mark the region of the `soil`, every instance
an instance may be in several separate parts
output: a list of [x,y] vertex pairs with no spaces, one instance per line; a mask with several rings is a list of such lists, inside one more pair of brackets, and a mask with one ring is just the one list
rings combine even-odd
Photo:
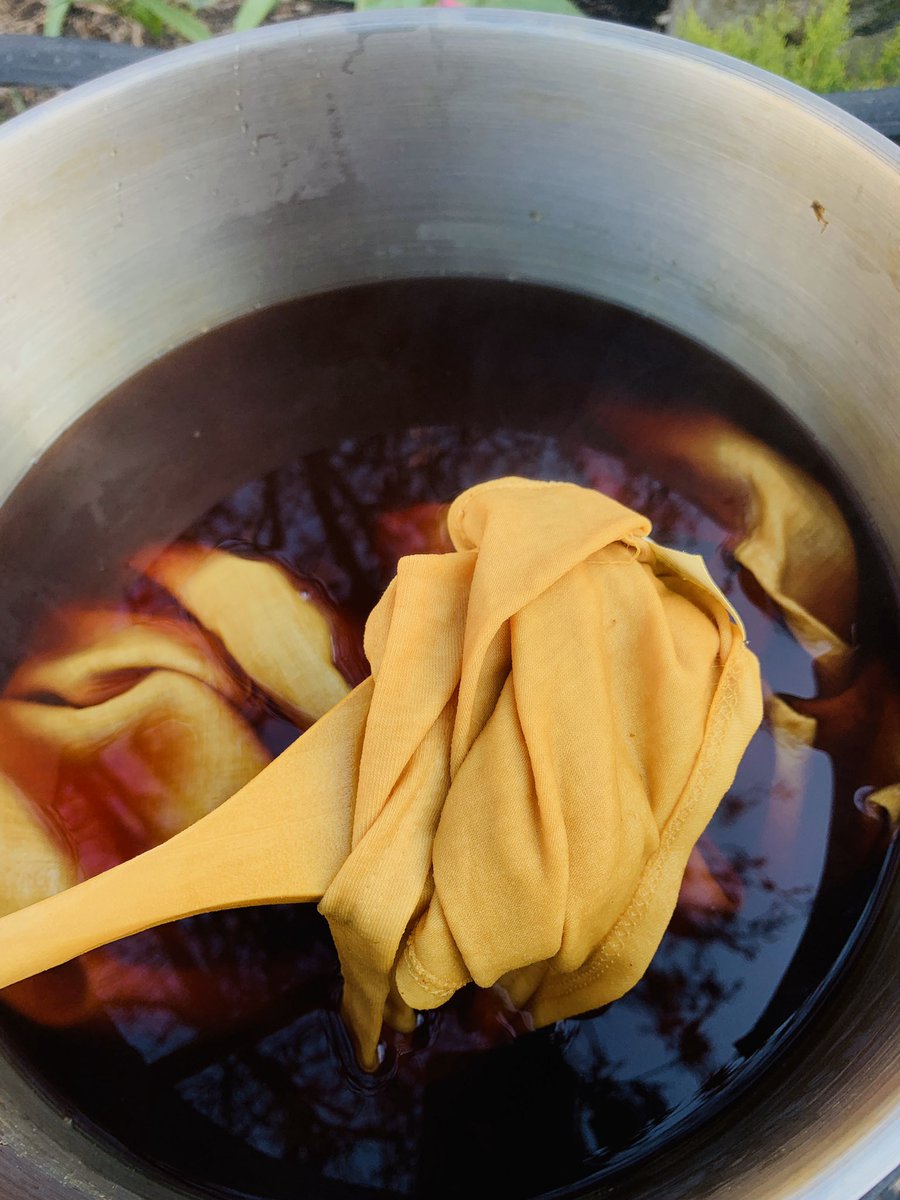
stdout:
[[[174,46],[183,40],[176,35],[168,33],[158,39],[152,38],[142,24],[123,15],[126,0],[111,0],[107,3],[76,0],[69,12],[63,32],[65,36],[95,39],[141,46],[145,45]],[[658,28],[658,20],[668,0],[577,0],[585,15],[599,19],[622,22],[645,28]],[[39,34],[42,30],[46,8],[44,0],[0,0],[0,34]],[[289,20],[347,10],[352,0],[282,0],[268,22]],[[55,89],[0,87],[0,123],[57,94]],[[240,0],[214,0],[197,6],[198,15],[214,34],[228,32],[240,5]]]
[[0,87],[0,123],[23,112],[27,109],[58,94],[58,89],[33,88],[17,87]]
[[[152,38],[141,23],[124,16],[113,1],[109,4],[76,2],[71,8],[63,32],[65,36],[100,40],[137,46],[152,45],[171,47],[184,42],[176,35],[167,33],[157,40]],[[38,34],[42,32],[46,8],[42,0],[0,0],[0,34]],[[0,123],[57,94],[58,89],[0,87]],[[348,4],[330,0],[282,0],[268,22],[290,20],[348,9]],[[215,0],[198,11],[200,18],[214,34],[228,31],[240,6],[240,0]]]

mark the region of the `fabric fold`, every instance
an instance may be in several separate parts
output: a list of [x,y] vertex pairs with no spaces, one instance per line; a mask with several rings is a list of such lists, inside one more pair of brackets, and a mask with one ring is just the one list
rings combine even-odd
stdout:
[[[382,815],[359,836],[319,907],[332,926],[345,980],[345,1005],[361,1059],[370,1066],[386,1006],[407,1027],[414,1009],[436,1007],[469,981],[485,987],[501,981],[541,1024],[612,1001],[641,978],[671,915],[689,853],[728,786],[761,713],[759,670],[716,587],[696,569],[674,573],[670,557],[655,554],[646,519],[600,494],[573,485],[506,479],[471,489],[452,504],[447,523],[456,554],[406,559],[367,628],[367,648],[373,667],[373,694],[360,771],[360,800],[377,794]],[[412,702],[435,719],[411,755],[396,750],[405,770],[382,775],[384,736],[374,712],[401,712]],[[440,650],[442,687],[427,689],[432,707],[423,708],[418,662],[423,632]],[[457,679],[459,694],[445,702],[447,683]]]
[[604,433],[622,437],[631,467],[665,479],[730,532],[733,557],[751,577],[750,598],[780,613],[788,629],[814,660],[817,695],[812,699],[768,695],[765,715],[776,745],[776,788],[800,794],[810,753],[846,744],[849,729],[856,741],[860,773],[872,783],[867,803],[882,806],[894,823],[900,821],[900,699],[895,677],[875,664],[861,660],[855,638],[859,612],[860,581],[856,550],[847,519],[821,482],[770,446],[717,415],[701,410],[663,410],[632,405],[604,408]]
[[[144,816],[141,836],[153,845],[184,823],[219,805],[229,790],[242,797],[241,833],[252,856],[252,801],[265,810],[268,833],[283,812],[286,830],[316,829],[316,841],[298,846],[292,885],[298,899],[316,895],[334,937],[344,979],[343,1010],[362,1064],[374,1068],[382,1024],[411,1029],[417,1009],[437,1007],[467,983],[502,986],[540,1025],[611,1002],[641,978],[672,915],[690,852],[728,787],[762,712],[759,669],[728,604],[699,562],[653,545],[647,519],[589,488],[508,478],[473,487],[449,508],[450,554],[407,556],[368,621],[364,643],[373,674],[352,692],[335,666],[332,634],[325,616],[277,565],[184,545],[148,558],[143,570],[178,603],[165,617],[80,614],[46,654],[23,665],[10,684],[0,714],[44,749],[41,778],[9,774],[15,800],[52,813],[60,794],[53,781],[89,789],[79,770],[110,771],[116,803]],[[296,722],[319,717],[309,732],[271,764],[254,724],[261,706]],[[228,803],[206,820],[227,829]],[[65,854],[62,869],[46,886],[66,886]],[[41,845],[32,828],[22,845]]]

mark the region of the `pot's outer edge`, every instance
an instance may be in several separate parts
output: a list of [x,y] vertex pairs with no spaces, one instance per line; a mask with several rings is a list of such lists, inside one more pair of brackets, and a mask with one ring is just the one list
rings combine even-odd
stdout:
[[0,126],[0,138],[19,133],[29,122],[45,120],[58,106],[69,107],[73,96],[87,102],[110,87],[137,85],[148,74],[171,68],[177,55],[180,70],[187,68],[186,58],[198,64],[207,59],[220,61],[222,43],[247,49],[268,40],[282,44],[287,31],[305,40],[326,37],[335,32],[351,31],[355,36],[372,32],[407,32],[425,27],[454,28],[462,24],[478,27],[508,27],[514,23],[517,32],[556,33],[583,40],[634,45],[642,42],[648,47],[709,64],[758,83],[769,91],[780,93],[853,135],[868,135],[871,149],[881,153],[885,149],[900,163],[900,152],[863,121],[842,109],[834,115],[835,104],[778,75],[710,49],[691,43],[619,23],[536,12],[483,9],[462,9],[458,11],[396,9],[318,16],[311,26],[309,20],[277,23],[159,52],[141,48],[146,60],[130,64],[79,85],[78,89],[48,100],[18,116],[15,125]]
[[[273,270],[263,286],[235,289],[235,278],[246,271],[248,263],[229,262],[216,295],[198,295],[190,280],[168,277],[169,291],[179,320],[164,320],[128,297],[116,272],[130,253],[129,234],[137,211],[131,197],[163,152],[166,115],[147,119],[146,139],[134,145],[131,122],[139,122],[143,89],[182,95],[186,103],[202,73],[229,61],[239,79],[247,64],[271,54],[304,54],[310,58],[305,72],[298,72],[291,98],[318,108],[314,137],[329,142],[328,161],[272,162],[267,188],[306,188],[305,211],[323,200],[335,224],[353,205],[336,204],[333,191],[357,183],[375,203],[392,198],[368,141],[385,130],[389,109],[382,123],[360,122],[355,130],[346,126],[347,81],[366,73],[365,61],[378,57],[388,64],[401,40],[417,48],[415,87],[429,89],[431,103],[457,103],[462,88],[446,77],[447,54],[440,44],[449,37],[460,47],[465,40],[473,62],[475,55],[496,54],[497,82],[462,71],[470,98],[480,117],[479,137],[491,123],[483,118],[485,100],[509,102],[512,77],[524,79],[518,55],[534,48],[557,66],[548,88],[544,80],[521,87],[515,122],[575,127],[596,117],[601,93],[608,111],[604,119],[630,125],[679,166],[680,177],[645,170],[646,188],[636,199],[633,187],[609,226],[632,219],[643,223],[658,209],[661,181],[678,184],[679,219],[690,217],[692,187],[684,184],[708,160],[717,138],[730,139],[729,166],[760,152],[758,130],[766,129],[766,152],[782,153],[775,165],[788,179],[798,171],[796,140],[802,125],[817,144],[821,196],[794,191],[793,210],[780,233],[784,270],[797,269],[803,256],[829,266],[828,243],[840,240],[840,206],[836,214],[833,185],[852,183],[838,200],[861,210],[850,231],[858,245],[840,247],[841,262],[832,261],[830,280],[818,276],[818,264],[795,289],[797,304],[823,285],[844,290],[840,271],[855,252],[863,270],[884,276],[885,303],[876,306],[883,326],[900,278],[900,249],[892,236],[881,245],[872,230],[883,224],[888,195],[896,187],[900,151],[858,121],[792,85],[707,50],[592,21],[499,12],[405,13],[322,18],[286,29],[283,25],[172,52],[59,97],[0,134],[0,177],[21,177],[21,189],[29,197],[30,221],[15,202],[4,213],[4,236],[17,238],[17,228],[30,226],[29,247],[42,247],[37,260],[47,264],[55,278],[35,278],[35,256],[29,254],[18,277],[14,260],[0,319],[0,339],[6,325],[24,311],[26,328],[33,328],[37,311],[46,322],[45,295],[52,294],[51,284],[70,286],[84,277],[70,227],[52,219],[57,197],[65,192],[86,191],[93,225],[103,229],[110,250],[110,284],[104,285],[104,253],[93,254],[91,265],[97,283],[86,298],[95,308],[77,360],[63,373],[35,337],[34,357],[10,373],[8,360],[0,364],[0,396],[19,409],[6,433],[11,455],[9,479],[20,479],[33,457],[58,429],[60,392],[69,406],[69,421],[149,359],[203,330],[260,304],[269,304],[294,293],[298,271],[311,291],[402,274],[433,272],[517,274],[591,293],[598,291],[598,261],[553,262],[561,247],[550,246],[554,200],[565,199],[554,225],[559,235],[570,238],[583,216],[584,196],[555,196],[543,163],[538,174],[520,170],[515,182],[525,196],[530,190],[544,223],[530,243],[543,242],[542,254],[530,263],[521,263],[522,228],[514,229],[504,248],[474,247],[474,254],[457,253],[465,239],[480,235],[484,242],[497,232],[484,226],[481,212],[474,221],[464,209],[492,206],[490,194],[435,221],[380,230],[382,261],[359,263],[358,245],[349,248],[351,262],[290,263],[286,279]],[[604,280],[601,293],[668,321],[689,335],[714,346],[791,404],[792,372],[805,364],[796,362],[789,368],[787,347],[780,347],[781,373],[765,377],[757,369],[760,349],[729,336],[737,319],[769,322],[772,303],[762,304],[760,313],[746,312],[743,297],[708,296],[731,273],[756,270],[766,246],[746,236],[761,224],[756,198],[744,183],[760,181],[759,163],[744,161],[743,180],[718,171],[699,184],[718,191],[729,208],[697,284],[706,294],[681,297],[659,285],[668,281],[633,277]],[[183,106],[177,115],[182,135],[212,135],[224,143],[235,125],[246,124],[249,138],[257,139],[261,158],[280,154],[276,135],[269,135],[271,110],[254,124],[229,84],[219,89],[211,108],[199,113],[197,128]],[[167,178],[171,199],[166,212],[154,215],[161,236],[169,236],[173,222],[181,220],[184,234],[209,233],[210,213],[223,234],[225,216],[216,212],[215,188],[202,194],[183,154],[184,172],[178,194]],[[570,83],[561,84],[559,74],[574,55],[603,55],[607,76],[595,77],[596,95],[572,101]],[[232,211],[261,221],[265,207],[274,207],[270,193],[253,183],[248,170],[239,182],[243,195],[232,197]],[[334,105],[330,114],[313,68],[323,54],[335,76]],[[697,305],[722,307],[731,302],[733,312],[714,329],[697,329]],[[163,279],[153,279],[146,262],[131,271],[131,292],[162,289]],[[661,66],[681,98],[674,110],[654,99]],[[851,395],[853,347],[839,366]],[[635,249],[611,236],[603,250],[624,255]],[[102,352],[110,342],[133,347],[131,358]],[[403,104],[403,81],[392,80],[391,104]],[[739,121],[748,108],[758,129],[744,134]],[[854,314],[846,303],[846,342],[860,337],[851,329]],[[650,221],[663,239],[675,221]],[[686,278],[688,265],[673,259],[665,265]],[[652,85],[643,96],[634,94],[634,80]],[[860,323],[883,343],[876,321]],[[48,329],[48,345],[60,343],[60,330]],[[725,88],[730,102],[723,108],[714,89]],[[23,332],[8,331],[12,344],[21,348]],[[838,155],[845,160],[840,181],[833,174]],[[683,231],[689,247],[702,227]],[[627,273],[623,262],[612,264],[618,276]],[[409,207],[428,199],[426,187]],[[560,149],[546,138],[543,153]],[[49,182],[51,190],[44,205],[39,198]],[[274,252],[268,265],[284,267]],[[377,231],[353,228],[365,238]],[[708,127],[692,145],[701,123]],[[823,206],[818,222],[812,204]],[[513,37],[518,41],[517,55],[511,55]],[[574,163],[587,183],[583,163]],[[593,231],[585,225],[582,235],[589,239]],[[44,398],[54,396],[51,413]]]
[[[377,279],[466,274],[531,280],[610,299],[655,316],[728,357],[779,397],[849,475],[896,565],[900,560],[900,504],[896,491],[900,366],[900,152],[860,122],[782,80],[696,47],[602,23],[527,14],[431,11],[330,17],[238,35],[172,53],[86,85],[19,118],[0,134],[0,499],[7,495],[45,448],[77,417],[147,362],[208,327],[291,296]],[[763,1089],[766,1106],[739,1105],[714,1125],[722,1145],[702,1164],[688,1145],[613,1189],[617,1195],[856,1200],[888,1174],[900,1157],[899,1033],[893,1013],[900,919],[895,888],[891,904],[831,1010]],[[7,1200],[50,1196],[163,1197],[173,1193],[122,1168],[113,1181],[105,1154],[82,1141],[9,1071],[0,1082],[0,1194]],[[112,523],[118,497],[96,495],[96,521]],[[46,1172],[37,1180],[25,1154],[38,1155]]]

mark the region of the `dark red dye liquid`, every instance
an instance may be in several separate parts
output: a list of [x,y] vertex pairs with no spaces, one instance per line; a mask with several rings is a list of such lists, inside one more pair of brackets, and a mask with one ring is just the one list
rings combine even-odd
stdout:
[[[190,1189],[262,1200],[326,1197],[498,1195],[523,1199],[561,1188],[579,1189],[658,1149],[745,1086],[808,1014],[812,997],[828,983],[864,921],[888,857],[890,833],[882,814],[854,801],[871,782],[857,750],[813,751],[802,789],[786,793],[774,789],[774,747],[771,732],[759,730],[703,841],[711,881],[687,891],[650,970],[634,991],[606,1009],[535,1031],[495,993],[469,988],[403,1038],[386,1035],[382,1068],[373,1076],[359,1071],[339,1017],[340,977],[327,926],[311,906],[291,906],[211,914],[129,939],[95,956],[91,987],[76,963],[29,984],[41,1022],[4,1012],[5,1036],[28,1068],[83,1129]],[[652,518],[657,541],[704,555],[713,575],[743,614],[770,688],[796,697],[815,694],[811,659],[745,579],[731,555],[728,533],[660,480],[629,473],[614,455],[565,433],[535,433],[470,425],[410,428],[309,454],[239,488],[185,531],[185,538],[274,558],[327,595],[345,617],[344,663],[354,663],[353,635],[392,576],[399,554],[433,548],[440,539],[440,506],[477,481],[508,474],[578,482],[606,490]],[[298,734],[275,710],[260,708],[251,717],[274,754]],[[629,317],[635,341],[651,359],[678,339]],[[732,376],[746,393],[746,381],[717,363],[716,390]],[[123,605],[154,604],[139,588],[122,596]],[[715,361],[690,347],[705,372]]]

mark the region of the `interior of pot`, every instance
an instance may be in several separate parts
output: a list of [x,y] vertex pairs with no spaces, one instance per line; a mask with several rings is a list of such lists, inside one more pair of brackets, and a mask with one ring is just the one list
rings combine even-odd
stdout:
[[[17,181],[0,216],[10,295],[0,314],[0,423],[7,446],[0,493],[11,496],[0,526],[9,597],[0,626],[0,645],[13,646],[51,588],[101,591],[137,540],[171,537],[236,484],[297,453],[386,428],[464,417],[538,425],[558,402],[534,398],[521,412],[521,393],[456,386],[451,362],[439,388],[415,388],[415,366],[440,350],[440,330],[408,359],[408,384],[371,370],[378,323],[362,322],[332,347],[300,343],[266,396],[236,387],[226,362],[211,360],[187,403],[179,380],[104,406],[54,446],[71,422],[158,355],[227,319],[288,298],[380,279],[455,276],[533,280],[645,312],[715,349],[777,397],[839,467],[894,565],[900,555],[900,511],[895,494],[900,258],[893,221],[900,182],[896,155],[853,123],[756,74],[627,31],[523,16],[398,16],[316,22],[201,48],[91,87],[0,136],[0,172]],[[900,925],[896,888],[864,947],[818,1018],[758,1086],[703,1129],[597,1193],[622,1196],[823,1195],[861,1196],[895,1165],[900,1117],[894,1066],[900,1035],[891,1016]],[[67,1128],[15,1070],[6,1067],[0,1181],[9,1194],[169,1195]],[[84,215],[77,238],[61,194]],[[47,461],[14,490],[50,445]],[[246,346],[247,362],[267,347]]]

